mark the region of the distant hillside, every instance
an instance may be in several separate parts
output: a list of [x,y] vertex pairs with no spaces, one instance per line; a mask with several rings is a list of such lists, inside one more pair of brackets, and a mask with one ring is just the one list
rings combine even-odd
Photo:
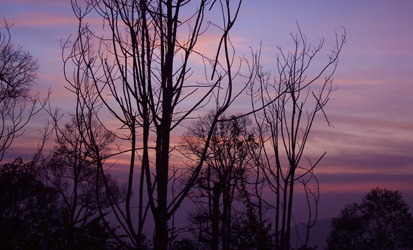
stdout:
[[[331,229],[331,223],[332,219],[330,218],[331,219],[326,219],[318,220],[315,226],[311,229],[310,234],[309,247],[316,246],[318,250],[322,250],[326,248],[327,244],[326,240],[329,233]],[[298,225],[292,229],[291,241],[292,247],[296,248],[297,246],[301,246],[303,241],[305,240],[305,233],[306,233],[305,229],[302,225]],[[298,233],[298,238],[297,236]]]

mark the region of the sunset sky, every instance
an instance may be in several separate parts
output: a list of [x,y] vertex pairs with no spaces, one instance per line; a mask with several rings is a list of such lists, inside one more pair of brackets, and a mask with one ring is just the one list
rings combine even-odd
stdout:
[[[316,123],[311,135],[311,145],[321,153],[327,150],[327,155],[319,165],[316,174],[320,178],[321,200],[321,217],[333,216],[348,202],[356,201],[371,189],[377,187],[401,190],[406,199],[413,208],[413,8],[413,1],[362,1],[358,0],[334,1],[287,1],[259,0],[257,1],[245,1],[232,35],[238,53],[249,56],[250,47],[257,48],[262,43],[264,57],[268,62],[269,71],[276,52],[275,46],[280,45],[287,50],[291,44],[290,33],[297,33],[297,22],[309,41],[316,43],[321,38],[325,38],[325,50],[319,57],[324,58],[335,41],[335,30],[339,33],[345,28],[347,35],[347,41],[340,57],[334,83],[336,88],[326,109],[327,114],[334,127],[329,127],[320,121]],[[51,88],[51,104],[66,114],[72,111],[70,106],[74,97],[64,87],[61,54],[61,42],[76,32],[76,23],[68,0],[0,0],[0,14],[13,26],[11,30],[13,43],[30,52],[40,65],[36,87],[32,91],[44,94]],[[9,157],[30,153],[35,143],[26,143],[40,138],[38,131],[44,124],[45,117],[36,117],[26,130],[26,137],[18,139],[9,152]]]

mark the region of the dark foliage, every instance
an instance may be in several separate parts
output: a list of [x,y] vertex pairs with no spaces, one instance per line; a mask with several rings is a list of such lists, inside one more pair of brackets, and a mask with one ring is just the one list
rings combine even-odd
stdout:
[[196,245],[192,240],[185,238],[184,239],[176,241],[174,243],[172,247],[173,250],[189,250],[196,249]]
[[[94,151],[87,147],[85,125],[73,117],[70,123],[66,124],[63,129],[60,129],[56,140],[56,146],[51,158],[47,163],[46,170],[47,183],[51,186],[59,193],[59,202],[64,215],[63,220],[68,242],[74,242],[79,245],[95,245],[100,249],[110,242],[111,235],[107,230],[114,231],[114,228],[104,228],[102,223],[108,225],[104,219],[108,208],[112,205],[114,198],[118,202],[122,202],[125,192],[124,187],[117,182],[109,173],[103,173],[105,178],[97,178],[96,154],[104,156],[109,153],[108,145],[114,141],[114,135],[106,130],[98,123],[90,121],[95,137],[97,149]],[[110,195],[105,191],[110,190]],[[104,185],[108,186],[107,190]]]
[[408,206],[403,199],[400,192],[376,188],[366,195],[360,204],[354,203],[345,207],[338,218],[333,219],[332,224],[333,229],[328,238],[328,249],[384,249],[388,250],[395,249],[413,249],[413,221]]
[[3,165],[0,169],[0,249],[108,249],[113,247],[110,240],[111,235],[103,225],[100,217],[96,216],[92,219],[85,220],[82,224],[74,227],[70,222],[70,212],[62,201],[60,191],[55,187],[47,184],[47,179],[44,173],[44,163],[31,162],[25,163],[19,158],[12,162]]
[[251,200],[251,196],[247,191],[244,184],[241,189],[243,194],[245,209],[245,213],[237,220],[233,224],[233,235],[232,239],[235,249],[254,249],[261,250],[274,249],[273,240],[270,233],[271,229],[271,224],[266,220],[260,219],[256,209],[256,205]]
[[24,163],[20,158],[10,163],[3,165],[0,171],[0,249],[40,249],[58,245],[59,240],[58,233],[58,224],[60,224],[60,216],[58,204],[56,203],[58,196],[56,190],[45,185],[41,180],[41,175],[35,164],[31,163]]
[[[251,122],[248,118],[232,118],[219,123],[214,130],[208,149],[205,167],[200,174],[200,178],[190,196],[198,210],[192,215],[191,219],[195,227],[192,233],[196,234],[199,242],[212,249],[258,249],[268,249],[271,241],[269,234],[270,226],[257,215],[256,206],[251,198],[252,194],[248,178],[253,175],[250,153],[256,145],[253,131],[249,129]],[[190,152],[199,158],[206,143],[206,134],[215,114],[211,113],[201,119],[190,128],[184,139]]]

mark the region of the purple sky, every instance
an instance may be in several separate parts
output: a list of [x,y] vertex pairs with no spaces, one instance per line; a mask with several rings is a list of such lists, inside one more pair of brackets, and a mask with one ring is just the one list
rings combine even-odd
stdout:
[[[297,21],[310,42],[317,42],[319,38],[325,37],[327,51],[320,57],[325,56],[334,41],[334,30],[340,33],[343,26],[347,32],[347,42],[342,52],[334,83],[337,88],[333,93],[326,110],[335,127],[328,127],[323,123],[317,123],[314,127],[310,146],[311,152],[320,153],[327,151],[327,155],[321,163],[316,172],[321,182],[322,202],[325,206],[326,217],[337,212],[345,204],[360,197],[376,186],[401,190],[406,200],[413,206],[413,26],[413,1],[286,1],[261,0],[245,2],[232,36],[239,53],[249,56],[249,47],[257,48],[262,41],[264,57],[269,62],[274,58],[276,44],[288,49],[291,44],[290,34],[297,31]],[[76,31],[76,22],[73,17],[69,0],[0,0],[0,13],[12,26],[13,43],[20,45],[38,60],[40,67],[35,92],[45,93],[50,87],[52,91],[51,103],[65,114],[69,113],[73,97],[63,87],[65,83],[63,78],[61,56],[61,42]],[[16,141],[8,156],[30,152],[32,145],[27,143],[39,137],[36,131],[43,126],[44,117],[37,117],[27,129],[26,137]],[[333,200],[335,205],[333,211],[327,211]],[[204,38],[205,48],[208,49],[208,39]]]

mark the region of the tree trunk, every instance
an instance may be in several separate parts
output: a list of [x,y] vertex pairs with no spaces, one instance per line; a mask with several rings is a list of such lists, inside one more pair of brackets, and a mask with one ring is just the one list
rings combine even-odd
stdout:
[[163,118],[163,122],[160,128],[157,132],[158,137],[157,140],[157,162],[156,166],[157,180],[157,192],[158,206],[155,211],[154,215],[155,225],[155,233],[154,244],[155,250],[166,250],[168,245],[168,230],[167,226],[168,216],[167,205],[168,183],[169,152],[170,128],[170,122],[171,120],[169,115],[165,115],[168,116]]
[[221,189],[219,181],[218,183],[214,183],[213,192],[213,202],[212,223],[212,230],[211,249],[214,250],[218,250],[219,242],[219,204]]

